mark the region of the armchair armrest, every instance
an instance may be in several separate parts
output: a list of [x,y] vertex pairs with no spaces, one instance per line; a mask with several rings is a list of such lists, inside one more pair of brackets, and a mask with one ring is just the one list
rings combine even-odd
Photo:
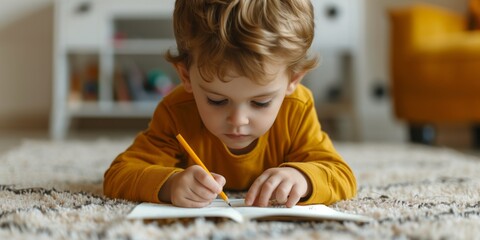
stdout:
[[418,4],[413,6],[399,9],[393,9],[388,12],[389,14],[391,25],[391,35],[393,41],[394,47],[404,52],[409,52],[413,48],[417,48],[421,46],[432,44],[432,43],[449,36],[466,31],[467,25],[467,19],[461,15],[443,8],[431,5],[423,4]]

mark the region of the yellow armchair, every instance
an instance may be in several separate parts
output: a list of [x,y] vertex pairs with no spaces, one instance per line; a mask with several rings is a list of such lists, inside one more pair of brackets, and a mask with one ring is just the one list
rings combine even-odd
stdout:
[[399,9],[393,9],[389,11],[390,23],[390,51],[391,83],[395,115],[411,125],[418,125],[444,123],[480,123],[480,31],[473,31],[467,30],[468,21],[467,17],[436,6],[421,4]]

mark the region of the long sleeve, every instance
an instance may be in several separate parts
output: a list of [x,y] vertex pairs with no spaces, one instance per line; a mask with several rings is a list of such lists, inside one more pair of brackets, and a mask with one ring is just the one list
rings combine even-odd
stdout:
[[290,124],[291,128],[289,132],[290,151],[286,154],[285,159],[286,163],[280,165],[285,166],[293,167],[303,172],[309,179],[312,185],[312,192],[309,198],[302,202],[303,204],[318,203],[330,204],[343,199],[347,199],[353,197],[356,193],[356,182],[354,174],[348,165],[336,151],[330,139],[326,133],[321,130],[320,124],[312,101],[307,101],[305,104],[296,106],[304,106],[295,111],[302,113],[296,116],[290,116],[294,121]]
[[[182,171],[182,168],[177,167],[181,158],[180,151],[178,147],[172,125],[174,121],[169,118],[169,114],[166,107],[160,104],[148,129],[138,135],[131,146],[117,157],[106,172],[104,178],[104,191],[105,195],[113,198],[122,198],[137,201],[159,202],[157,195],[162,185],[173,173]],[[161,129],[156,125],[162,125]]]

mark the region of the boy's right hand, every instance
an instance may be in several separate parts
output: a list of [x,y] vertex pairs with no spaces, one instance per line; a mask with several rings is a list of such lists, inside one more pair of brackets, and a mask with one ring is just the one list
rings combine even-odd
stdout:
[[168,199],[174,206],[187,207],[204,207],[210,204],[217,196],[221,191],[226,182],[225,178],[223,176],[213,173],[214,179],[202,168],[197,165],[193,165],[180,172],[173,175],[168,179],[162,187],[159,193],[159,197],[161,201],[169,202]]

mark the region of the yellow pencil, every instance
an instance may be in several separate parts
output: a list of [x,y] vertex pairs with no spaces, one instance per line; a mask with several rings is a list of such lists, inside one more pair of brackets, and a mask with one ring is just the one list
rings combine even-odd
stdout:
[[[185,149],[193,159],[195,163],[199,165],[213,178],[213,176],[200,159],[195,153],[185,140],[181,135],[182,134],[178,134],[176,137],[180,143]],[[226,194],[222,191],[219,195],[230,207],[231,205],[228,198]]]

